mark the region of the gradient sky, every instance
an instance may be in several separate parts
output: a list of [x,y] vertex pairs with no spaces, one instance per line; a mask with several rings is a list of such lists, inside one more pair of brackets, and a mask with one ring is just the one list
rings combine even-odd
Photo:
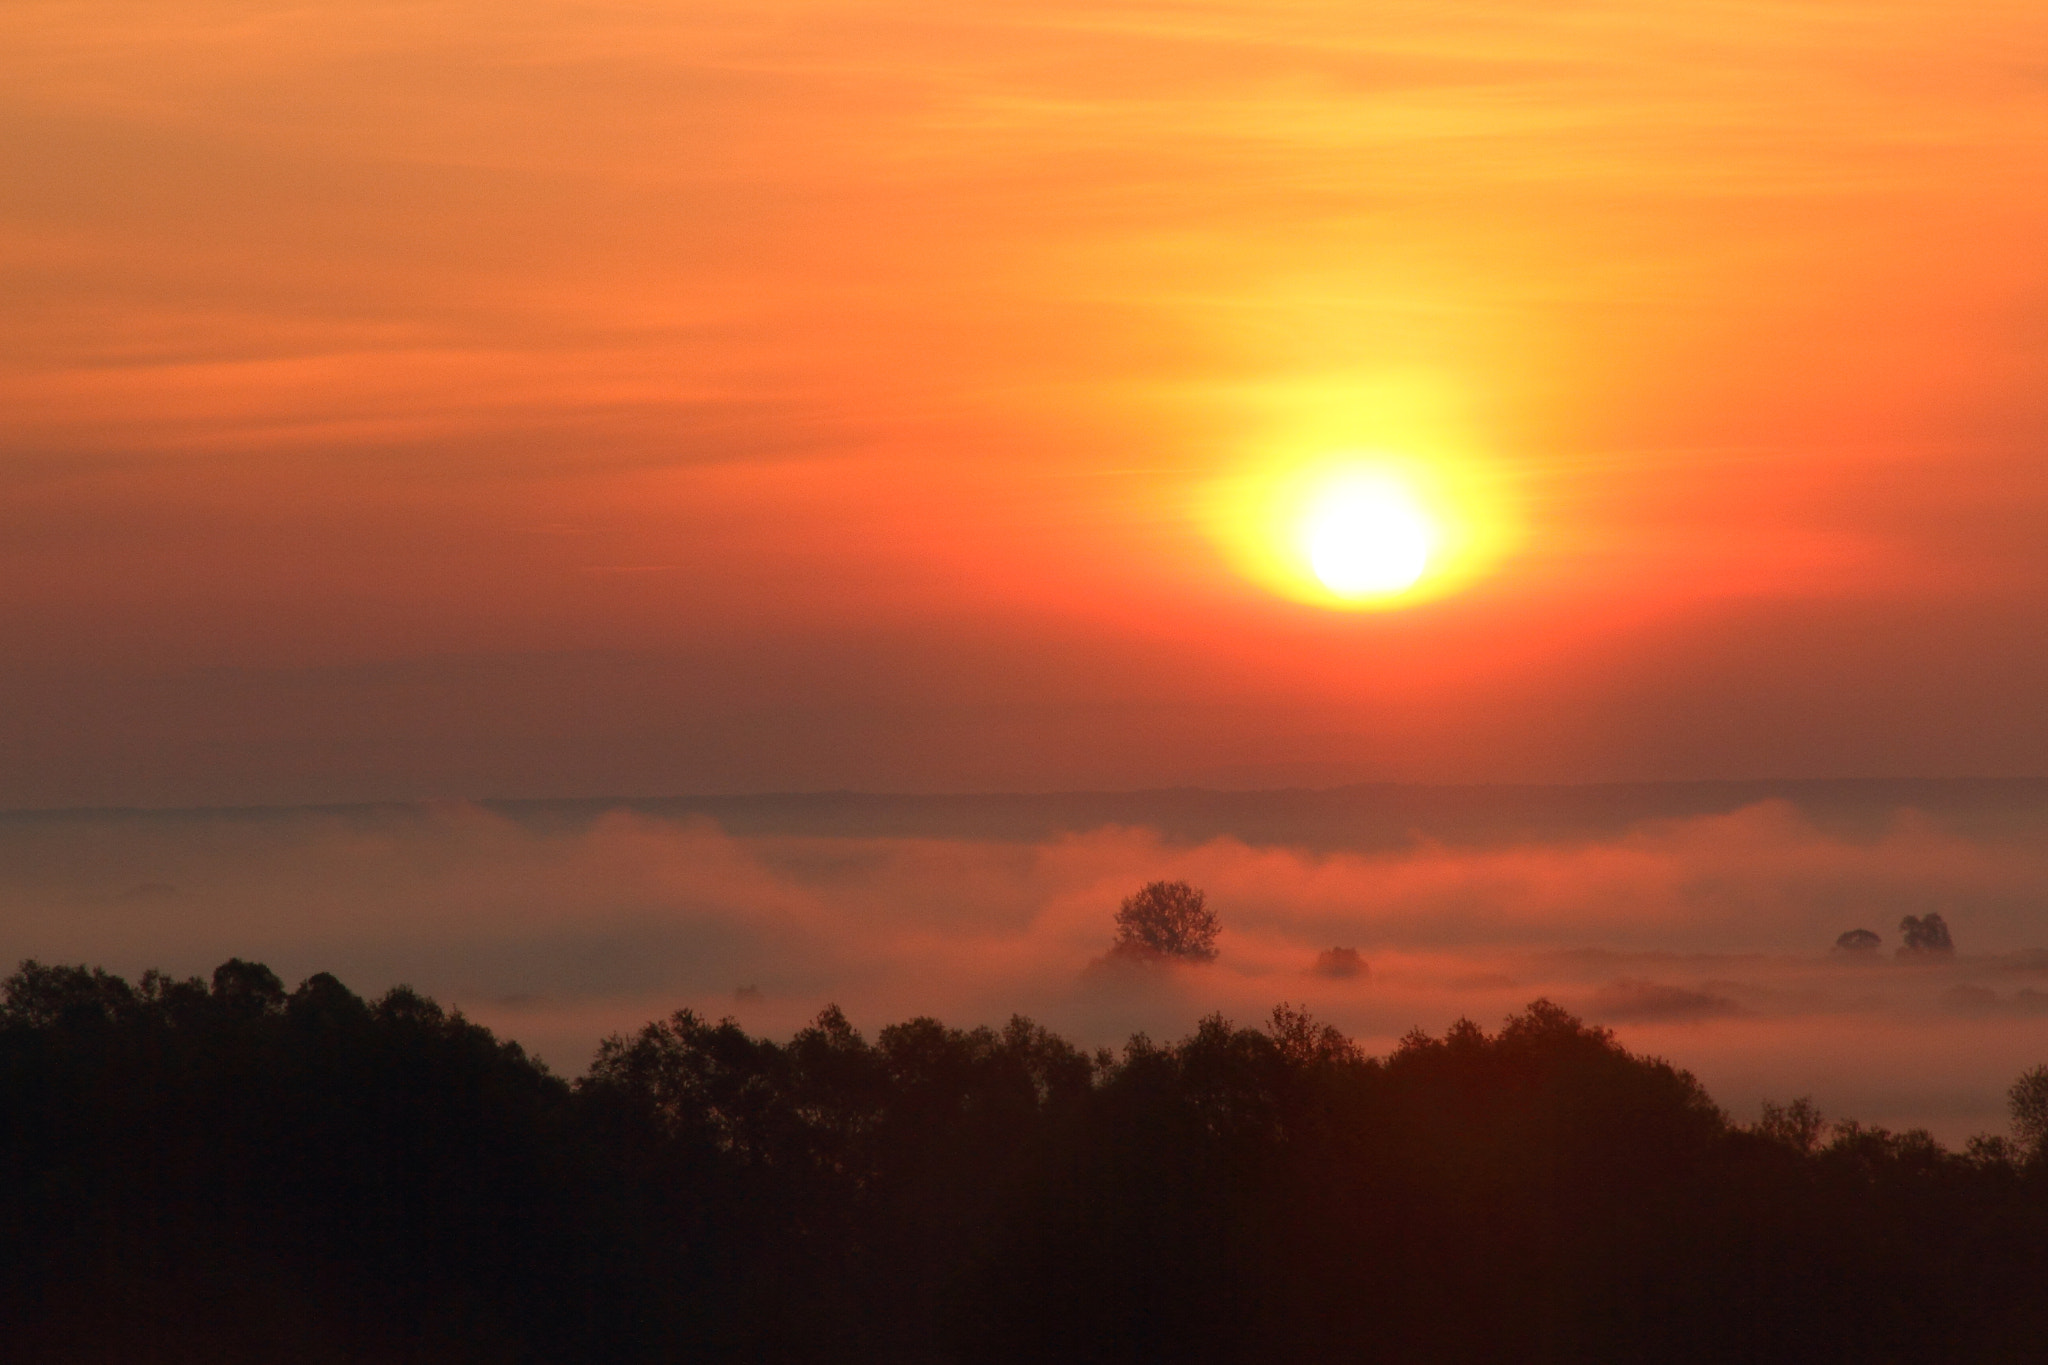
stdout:
[[[2048,7],[1987,3],[1000,3],[836,2],[8,0],[0,32],[0,807],[820,789],[958,790],[1296,782],[2042,773],[2048,762]],[[1246,574],[1211,520],[1232,489],[1351,447],[1386,448],[1481,480],[1514,531],[1484,575],[1406,609],[1355,613],[1288,599]]]

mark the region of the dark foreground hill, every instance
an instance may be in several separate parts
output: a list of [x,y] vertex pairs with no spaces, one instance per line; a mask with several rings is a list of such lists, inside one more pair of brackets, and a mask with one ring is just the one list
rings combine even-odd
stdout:
[[1539,1001],[1492,1035],[1466,1023],[1377,1059],[1284,1007],[1262,1031],[1207,1020],[1191,1038],[1090,1056],[1025,1021],[966,1032],[915,1019],[866,1042],[834,1010],[784,1045],[684,1013],[606,1046],[589,1076],[567,1084],[484,1030],[402,988],[368,1004],[323,974],[288,993],[265,967],[230,961],[208,983],[23,965],[0,1006],[0,1324],[7,1359],[46,1362],[1007,1362],[2038,1362],[2048,1357],[2048,1154],[1987,1141],[1954,1155],[1924,1136],[1821,1125],[1798,1105],[1749,1128],[1731,1125],[1690,1077]]

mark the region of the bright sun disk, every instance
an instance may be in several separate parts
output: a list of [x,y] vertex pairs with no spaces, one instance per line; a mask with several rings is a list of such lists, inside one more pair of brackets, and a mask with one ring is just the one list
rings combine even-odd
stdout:
[[1392,478],[1354,476],[1332,485],[1314,499],[1302,528],[1304,545],[1311,568],[1324,586],[1340,596],[1356,598],[1397,594],[1416,584],[1426,570],[1436,539],[1436,527],[1412,494]]

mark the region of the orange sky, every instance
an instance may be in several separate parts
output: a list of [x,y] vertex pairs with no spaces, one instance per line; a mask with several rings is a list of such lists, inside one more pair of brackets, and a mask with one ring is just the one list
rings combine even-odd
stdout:
[[[2048,771],[2048,21],[2039,3],[1396,4],[474,3],[9,0],[0,31],[0,806],[861,787],[910,789]],[[1219,486],[1360,445],[1480,470],[1515,517],[1513,547],[1460,590],[1396,611],[1350,613],[1285,599],[1246,577],[1203,517]]]

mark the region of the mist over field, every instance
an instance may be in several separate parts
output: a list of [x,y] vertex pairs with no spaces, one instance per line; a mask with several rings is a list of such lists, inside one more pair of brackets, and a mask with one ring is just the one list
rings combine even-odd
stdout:
[[[2048,1054],[2048,793],[2038,783],[1796,784],[1602,788],[1357,788],[1320,792],[894,798],[865,796],[178,812],[77,812],[0,816],[0,950],[10,967],[22,958],[201,974],[231,955],[265,960],[290,982],[325,969],[366,994],[406,982],[535,1050],[560,1072],[580,1074],[601,1037],[686,1007],[780,1036],[835,1001],[866,1031],[921,1013],[966,1026],[1024,1013],[1086,1045],[1117,1044],[1136,1029],[1175,1038],[1213,1010],[1249,1023],[1283,1000],[1305,1005],[1377,1050],[1465,1015],[1486,1024],[1545,996],[1692,1070],[1736,1117],[1752,1117],[1760,1100],[1811,1095],[1827,1115],[1930,1129],[1948,1143],[2004,1127],[2004,1088]],[[1139,968],[1104,960],[1119,898],[1156,877],[1199,885],[1224,922],[1213,965]],[[1957,938],[1952,961],[1897,960],[1902,916],[1940,912]],[[1830,951],[1838,934],[1858,927],[1884,936],[1880,953],[1858,960]],[[1318,956],[1334,946],[1357,950],[1360,971]]]

